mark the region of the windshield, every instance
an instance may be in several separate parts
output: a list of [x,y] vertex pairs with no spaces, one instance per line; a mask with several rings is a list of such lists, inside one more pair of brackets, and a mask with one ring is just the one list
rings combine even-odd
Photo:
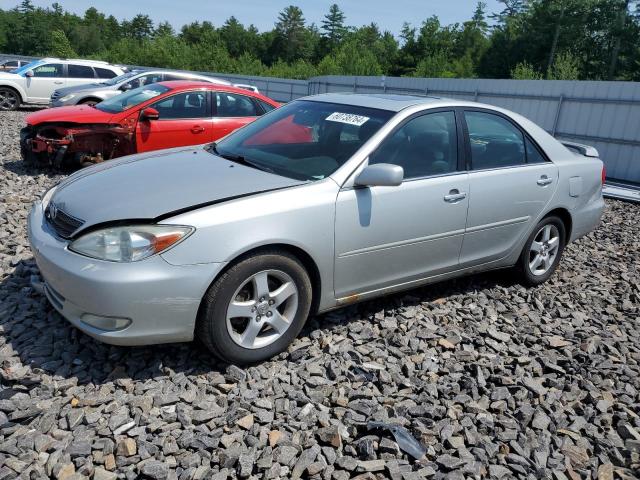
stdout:
[[138,71],[131,71],[107,80],[106,80],[100,83],[112,86],[124,81],[142,72]]
[[369,108],[304,100],[298,100],[273,111],[225,138],[211,148],[212,153],[288,177],[303,180],[320,180],[330,175],[342,165],[375,133],[393,116],[393,112]]
[[21,74],[41,64],[46,63],[41,60],[36,60],[38,61],[31,62],[18,68],[11,71],[11,73],[20,74]]
[[144,86],[137,88],[103,101],[95,105],[95,108],[108,113],[119,113],[129,109],[170,90],[168,87],[157,84],[146,86]]

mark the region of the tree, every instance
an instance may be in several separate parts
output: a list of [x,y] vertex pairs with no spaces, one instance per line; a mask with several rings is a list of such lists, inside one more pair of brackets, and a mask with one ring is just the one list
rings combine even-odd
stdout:
[[305,26],[305,20],[301,9],[296,6],[287,6],[279,15],[275,28],[276,38],[273,46],[276,57],[287,62],[292,62],[298,59],[309,58],[311,51],[310,46],[307,42],[309,39],[309,33]]
[[544,77],[530,64],[525,61],[517,64],[511,72],[511,78],[518,80],[540,80]]
[[321,25],[322,35],[328,52],[333,51],[340,43],[347,32],[347,28],[345,26],[345,15],[336,3],[330,6],[329,13],[324,18]]
[[167,20],[163,22],[159,23],[154,33],[154,37],[172,37],[176,34],[172,26]]
[[54,56],[62,58],[75,58],[77,55],[73,49],[64,31],[60,30],[55,30],[51,32],[51,45],[50,50]]
[[153,22],[149,16],[145,14],[138,14],[130,21],[124,21],[122,24],[122,30],[125,36],[139,41],[150,38],[154,31],[154,27]]

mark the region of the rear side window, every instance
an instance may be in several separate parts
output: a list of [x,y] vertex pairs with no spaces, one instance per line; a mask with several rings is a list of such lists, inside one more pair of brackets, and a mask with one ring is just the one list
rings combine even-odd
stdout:
[[369,164],[382,163],[389,163],[402,166],[404,170],[404,177],[408,179],[449,173],[457,170],[457,132],[454,112],[438,112],[419,116],[412,119],[407,122],[385,139],[375,152],[370,157]]
[[270,111],[275,109],[276,107],[268,103],[258,99],[257,101],[264,111],[264,113],[268,113]]
[[93,68],[88,66],[82,65],[68,64],[68,78],[95,78]]
[[466,111],[465,116],[470,140],[472,169],[477,170],[499,168],[526,164],[525,144],[522,132],[510,122],[498,115],[482,112]]
[[216,98],[216,117],[250,117],[259,116],[257,107],[253,100],[247,96],[223,92],[218,92],[215,94]]
[[544,163],[546,160],[538,148],[527,138],[525,140],[526,147],[526,151],[527,163]]
[[19,62],[17,61],[9,61],[3,64],[6,67],[17,67],[19,66]]
[[33,76],[40,78],[54,78],[63,76],[63,64],[44,64],[46,65],[41,65],[33,69]]
[[96,73],[99,78],[108,79],[116,77],[118,75],[113,71],[108,69],[96,67],[95,68]]

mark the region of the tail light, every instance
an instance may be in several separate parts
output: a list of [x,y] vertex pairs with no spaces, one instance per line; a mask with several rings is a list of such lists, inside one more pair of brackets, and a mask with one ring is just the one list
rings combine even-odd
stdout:
[[603,185],[604,185],[606,177],[606,169],[604,165],[603,165],[601,173],[601,181]]

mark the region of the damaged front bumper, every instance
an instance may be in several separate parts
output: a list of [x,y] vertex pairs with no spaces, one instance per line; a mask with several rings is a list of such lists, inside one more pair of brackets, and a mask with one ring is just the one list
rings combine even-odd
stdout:
[[131,129],[118,125],[109,125],[105,124],[76,126],[49,124],[48,125],[26,126],[20,131],[20,149],[22,158],[26,163],[34,165],[50,165],[56,168],[75,168],[97,163],[124,155],[135,153],[135,137]]

